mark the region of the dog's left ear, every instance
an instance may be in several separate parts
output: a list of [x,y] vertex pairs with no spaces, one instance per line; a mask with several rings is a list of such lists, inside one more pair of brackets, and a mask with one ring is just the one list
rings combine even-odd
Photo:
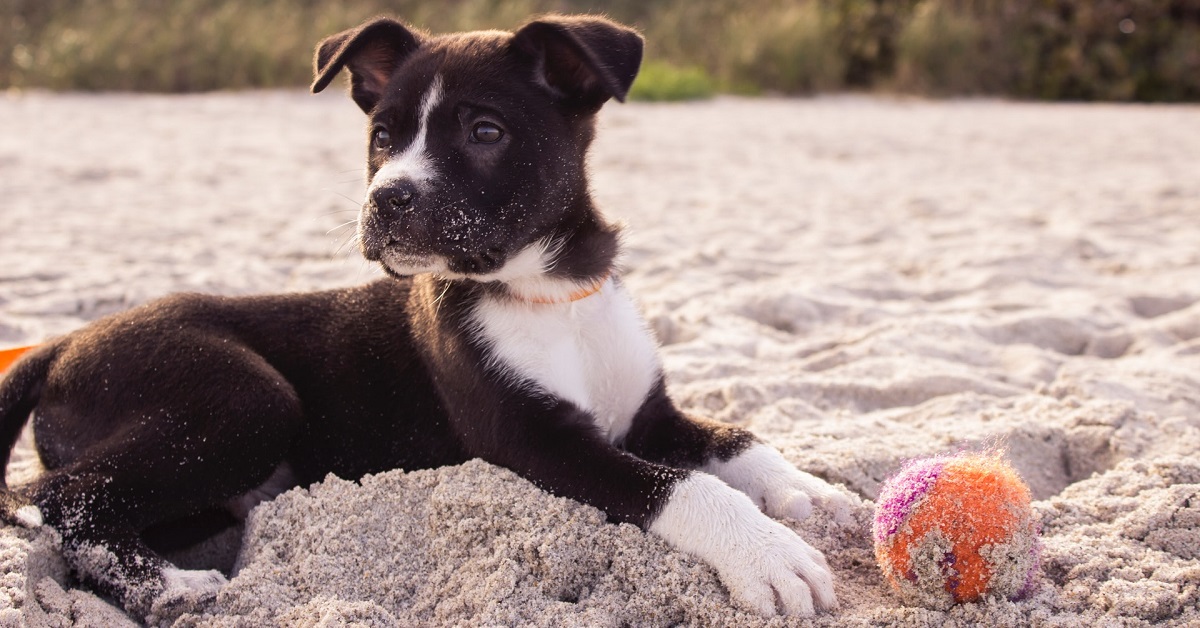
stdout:
[[556,16],[536,20],[520,28],[515,34],[513,42],[515,47],[533,60],[535,68],[535,80],[557,97],[588,107],[598,107],[611,97],[623,102],[638,72],[643,52],[643,39],[636,31],[601,17],[589,16]]
[[404,59],[421,45],[421,37],[399,22],[388,18],[378,18],[352,29],[333,35],[320,42],[314,56],[314,81],[311,87],[312,93],[318,93],[326,87],[344,66],[351,72],[351,96],[364,112],[369,114],[380,98],[392,74]]

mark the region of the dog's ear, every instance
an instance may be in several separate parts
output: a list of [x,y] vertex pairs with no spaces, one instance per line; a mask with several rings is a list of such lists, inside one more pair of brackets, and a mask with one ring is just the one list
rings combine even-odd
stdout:
[[311,87],[313,94],[325,89],[342,68],[346,67],[351,72],[351,96],[364,112],[369,113],[378,101],[393,72],[405,58],[420,46],[420,37],[401,23],[389,18],[378,18],[354,28],[326,38],[318,45],[314,58],[314,81]]
[[589,107],[598,107],[611,97],[623,102],[638,72],[643,52],[643,39],[636,31],[601,17],[589,16],[553,16],[531,22],[516,31],[513,42],[515,47],[534,61],[535,80],[557,97]]

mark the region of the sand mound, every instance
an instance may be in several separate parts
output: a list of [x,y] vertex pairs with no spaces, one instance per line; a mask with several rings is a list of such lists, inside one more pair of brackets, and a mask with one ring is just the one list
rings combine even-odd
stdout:
[[[960,605],[944,612],[904,606],[884,582],[871,554],[868,500],[850,525],[837,526],[820,514],[791,525],[830,558],[843,608],[819,618],[816,625],[1129,625],[1200,622],[1200,273],[1200,183],[1194,172],[1200,153],[1199,108],[827,99],[798,101],[725,99],[693,105],[634,105],[608,108],[592,162],[597,198],[628,225],[626,278],[659,337],[672,393],[685,408],[752,428],[797,464],[869,500],[904,458],[1000,444],[1031,486],[1045,544],[1040,586],[1030,599]],[[6,229],[0,253],[0,344],[34,341],[173,290],[201,290],[237,294],[346,285],[375,276],[369,267],[336,248],[354,211],[361,186],[362,120],[348,99],[272,92],[182,97],[29,95],[0,101],[0,214]],[[187,565],[231,568],[236,574],[212,607],[179,618],[182,626],[667,625],[776,625],[733,609],[713,571],[629,526],[609,526],[597,510],[546,494],[509,472],[475,460],[462,466],[415,472],[393,471],[353,482],[337,478],[287,493],[255,510],[245,527],[177,560]],[[76,585],[57,554],[53,531],[0,530],[0,625],[120,625],[122,613]],[[8,472],[12,481],[37,472],[26,446]]]

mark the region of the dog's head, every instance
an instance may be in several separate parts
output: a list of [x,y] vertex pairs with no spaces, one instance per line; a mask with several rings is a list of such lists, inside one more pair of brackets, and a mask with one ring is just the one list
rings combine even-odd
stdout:
[[547,275],[581,283],[609,270],[616,251],[616,230],[599,218],[589,198],[584,159],[593,135],[594,115],[609,98],[624,99],[636,75],[642,57],[642,39],[636,32],[600,17],[543,17],[513,32],[485,31],[430,37],[384,17],[325,39],[316,52],[314,93],[323,90],[344,66],[351,74],[351,97],[369,117],[368,193],[360,214],[359,235],[364,255],[397,275],[431,272],[486,281],[507,281]]

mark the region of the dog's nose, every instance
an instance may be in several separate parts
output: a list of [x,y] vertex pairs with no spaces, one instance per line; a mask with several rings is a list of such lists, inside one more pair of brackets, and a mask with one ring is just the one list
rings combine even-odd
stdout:
[[416,198],[417,192],[412,184],[400,182],[376,189],[372,194],[373,203],[381,213],[395,215],[411,205]]

